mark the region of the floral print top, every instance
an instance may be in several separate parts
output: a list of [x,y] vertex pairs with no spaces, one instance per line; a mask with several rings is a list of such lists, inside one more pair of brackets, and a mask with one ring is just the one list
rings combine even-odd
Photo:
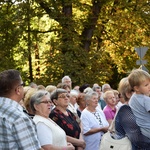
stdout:
[[77,121],[76,122],[76,118],[75,116],[72,112],[67,109],[68,115],[68,116],[64,114],[59,110],[56,108],[54,108],[51,112],[49,116],[52,120],[58,124],[66,133],[66,135],[79,139],[80,134],[81,130],[79,125]]

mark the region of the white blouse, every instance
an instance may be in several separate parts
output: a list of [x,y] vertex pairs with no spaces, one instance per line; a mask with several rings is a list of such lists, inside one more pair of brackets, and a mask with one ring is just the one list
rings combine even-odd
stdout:
[[62,128],[57,125],[54,121],[49,118],[50,119],[47,119],[41,116],[37,115],[35,115],[33,119],[33,120],[35,123],[37,127],[37,132],[38,138],[40,142],[41,146],[47,145],[51,144],[55,146],[67,146],[66,135],[66,134]]

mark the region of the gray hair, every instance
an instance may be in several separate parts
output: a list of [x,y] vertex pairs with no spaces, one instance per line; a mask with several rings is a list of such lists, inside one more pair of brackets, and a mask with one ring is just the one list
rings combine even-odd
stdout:
[[110,91],[106,91],[103,96],[103,97],[105,101],[106,103],[107,101],[109,93],[110,94],[114,94],[114,91],[112,90],[108,90]]
[[110,85],[106,83],[107,84],[103,84],[102,87],[102,91],[103,93],[105,89],[108,89],[105,87],[110,87],[111,90],[111,86]]
[[71,78],[68,76],[64,76],[62,79],[62,82],[63,84],[66,79],[71,81]]
[[73,89],[73,90],[70,91],[70,96],[78,96],[79,94],[79,92],[78,91]]
[[49,91],[48,93],[46,90],[39,90],[33,94],[30,99],[30,107],[34,113],[36,111],[34,107],[34,104],[39,104],[42,100],[45,95],[48,95],[50,97]]
[[97,92],[93,91],[89,91],[91,92],[87,92],[85,95],[85,98],[86,102],[90,100],[91,100],[92,96],[98,96]]
[[88,88],[84,89],[83,93],[86,93],[84,94],[91,92],[93,92],[93,89],[90,87],[86,87]]
[[[62,93],[68,93],[67,90],[61,88],[57,88],[56,90],[51,93],[51,99],[53,103],[55,98],[56,101],[57,100],[59,95]],[[55,103],[54,102],[54,104],[55,104]]]
[[96,91],[96,89],[100,89],[101,91],[101,87],[99,86],[93,86],[92,90],[93,88],[93,91]]

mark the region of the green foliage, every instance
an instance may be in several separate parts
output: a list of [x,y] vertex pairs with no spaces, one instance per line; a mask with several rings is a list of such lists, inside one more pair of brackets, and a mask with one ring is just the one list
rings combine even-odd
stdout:
[[0,7],[1,11],[0,12],[0,52],[1,50],[0,57],[0,70],[2,70],[10,68],[15,68],[16,66],[13,56],[14,54],[14,47],[17,45],[19,38],[20,33],[22,32],[19,26],[21,24],[19,14],[19,10],[15,13],[13,12],[17,11],[17,8],[13,7],[13,5],[11,3],[7,2],[8,3],[1,4]]
[[[23,79],[28,83],[34,80],[38,84],[46,85],[51,84],[57,85],[61,80],[64,75],[69,75],[73,81],[73,85],[81,85],[86,82],[90,84],[97,83],[101,85],[107,82],[111,84],[113,88],[117,88],[118,83],[122,77],[127,76],[128,72],[134,68],[138,68],[136,62],[139,58],[133,47],[146,46],[150,47],[150,43],[149,39],[150,35],[150,24],[149,5],[147,0],[132,1],[122,0],[118,1],[114,0],[82,0],[78,1],[74,0],[61,1],[47,0],[31,0],[23,1],[15,0],[16,3],[10,2],[1,2],[0,5],[1,10],[0,13],[0,49],[1,65],[0,70],[11,68],[18,68],[22,73]],[[150,53],[149,50],[143,59],[150,60]],[[150,62],[146,66],[150,71]]]

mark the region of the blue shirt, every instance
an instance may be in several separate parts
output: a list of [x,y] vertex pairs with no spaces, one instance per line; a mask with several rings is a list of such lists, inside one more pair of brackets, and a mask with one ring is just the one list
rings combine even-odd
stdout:
[[150,97],[147,96],[142,94],[136,94],[134,93],[131,97],[129,102],[129,106],[131,107],[133,113],[136,117],[136,122],[138,126],[139,126],[141,131],[143,135],[148,136],[146,137],[150,138],[150,111],[149,113],[150,109]]
[[0,98],[0,150],[39,150],[41,147],[39,142],[37,138],[35,125],[31,119],[23,112],[23,108],[17,102],[7,98],[1,97]]

